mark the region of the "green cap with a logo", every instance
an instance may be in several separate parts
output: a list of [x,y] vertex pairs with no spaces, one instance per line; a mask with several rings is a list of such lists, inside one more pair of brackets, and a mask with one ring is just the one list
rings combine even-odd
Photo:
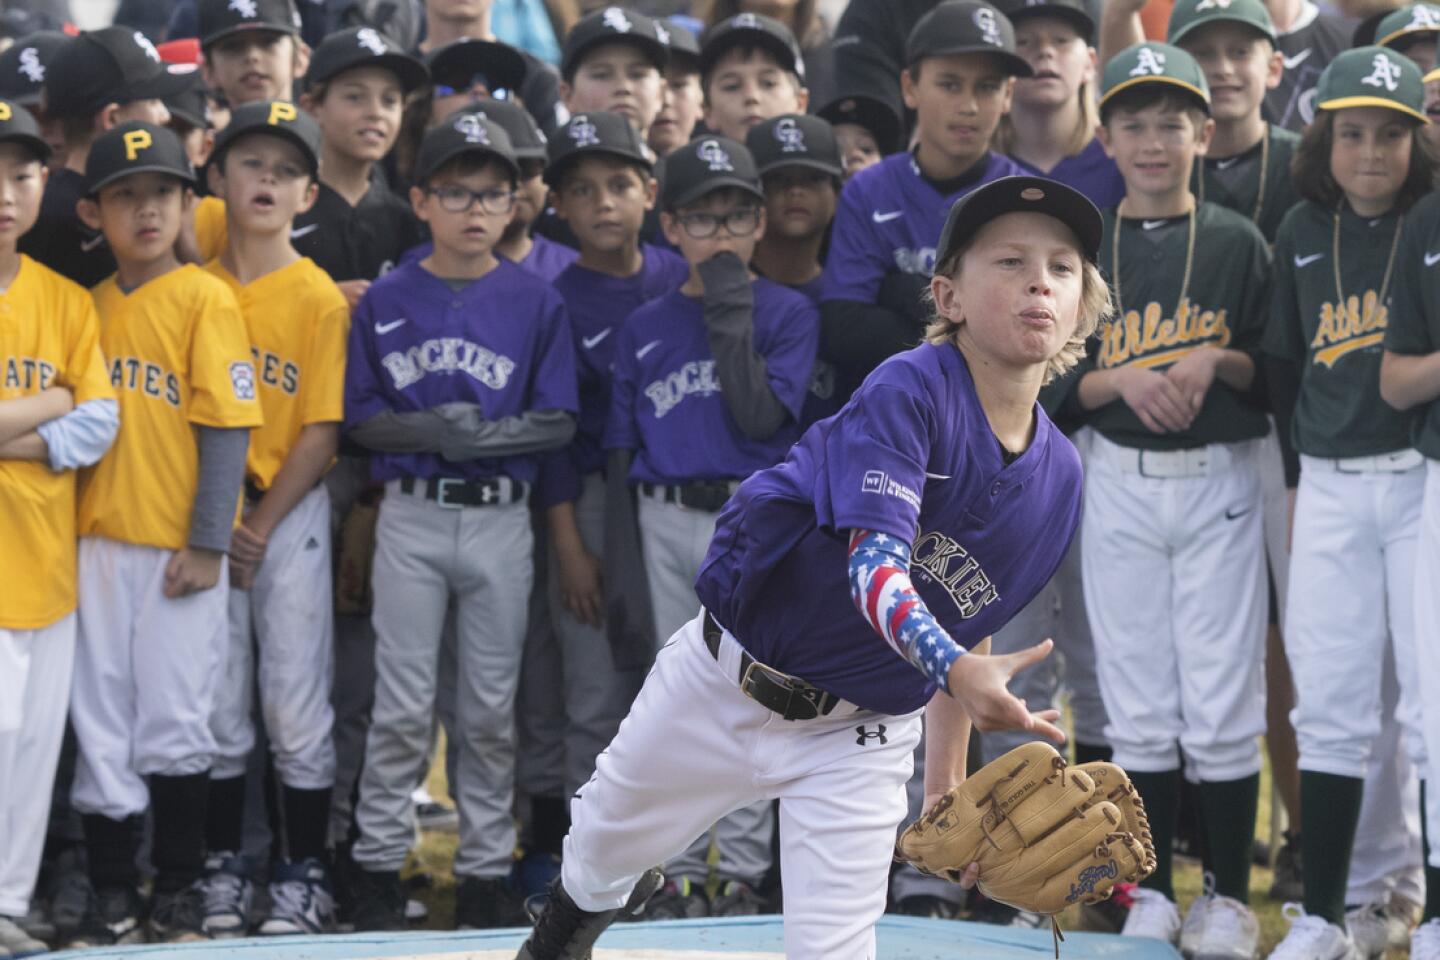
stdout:
[[1167,42],[1171,44],[1179,44],[1183,38],[1197,29],[1211,23],[1222,22],[1233,22],[1249,26],[1275,44],[1277,35],[1271,18],[1262,0],[1177,0],[1168,19]]
[[1129,47],[1116,54],[1104,67],[1099,105],[1103,109],[1108,101],[1126,91],[1145,85],[1166,85],[1188,95],[1208,114],[1210,107],[1208,86],[1199,65],[1191,55],[1178,47],[1156,42],[1146,42]]
[[1376,27],[1374,44],[1402,50],[1413,40],[1426,39],[1435,40],[1435,34],[1440,33],[1440,6],[1427,3],[1420,3],[1400,8],[1386,15]]
[[1418,66],[1406,56],[1381,46],[1367,46],[1344,51],[1334,58],[1322,74],[1316,88],[1316,107],[1322,110],[1338,110],[1353,107],[1379,107],[1394,110],[1425,123],[1429,122],[1424,110],[1424,83]]

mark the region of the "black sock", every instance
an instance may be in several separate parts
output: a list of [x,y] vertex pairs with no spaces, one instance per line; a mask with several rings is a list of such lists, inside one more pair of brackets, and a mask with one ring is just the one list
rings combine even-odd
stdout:
[[1420,784],[1420,793],[1422,836],[1424,856],[1424,869],[1426,884],[1426,899],[1422,922],[1440,918],[1440,869],[1430,866],[1431,843],[1428,833],[1426,810],[1426,781],[1422,780]]
[[211,779],[207,808],[206,837],[208,852],[240,854],[243,844],[243,823],[245,808],[245,779],[243,775],[238,777]]
[[1361,811],[1364,786],[1363,779],[1304,770],[1300,770],[1301,807],[1301,857],[1305,912],[1345,928],[1345,896],[1355,835]]
[[157,893],[173,893],[188,886],[202,875],[204,867],[207,820],[206,810],[210,784],[209,771],[178,776],[151,775],[150,780],[150,796],[155,825],[152,849],[152,861],[156,870],[155,889]]
[[564,797],[540,797],[536,796],[531,798],[531,820],[530,824],[531,848],[534,852],[562,855],[563,850],[563,840],[569,828],[570,822]]
[[287,785],[282,787],[282,799],[288,860],[295,863],[308,859],[324,859],[326,853],[332,788],[308,789],[293,788]]
[[1216,893],[1247,904],[1259,789],[1259,773],[1241,779],[1226,781],[1201,781],[1197,790],[1208,865],[1214,877]]
[[1172,857],[1181,775],[1177,769],[1155,773],[1141,773],[1131,772],[1129,776],[1140,795],[1145,806],[1155,847],[1157,863],[1155,871],[1141,883],[1142,887],[1158,891],[1174,902],[1175,897],[1172,884]]
[[135,887],[138,883],[138,872],[135,861],[139,843],[139,817],[116,820],[97,814],[85,814],[82,818],[91,883],[97,890],[124,886]]
[[1111,761],[1113,754],[1112,750],[1108,745],[1087,744],[1076,741],[1074,745],[1075,763],[1080,764],[1101,761]]

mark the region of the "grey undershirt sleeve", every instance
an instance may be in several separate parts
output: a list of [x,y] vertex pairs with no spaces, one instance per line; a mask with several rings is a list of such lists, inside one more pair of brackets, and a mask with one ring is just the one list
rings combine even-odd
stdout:
[[192,547],[220,552],[228,552],[238,502],[243,481],[250,433],[249,428],[219,428],[199,426],[197,430],[198,462],[198,481],[193,503],[188,544]]

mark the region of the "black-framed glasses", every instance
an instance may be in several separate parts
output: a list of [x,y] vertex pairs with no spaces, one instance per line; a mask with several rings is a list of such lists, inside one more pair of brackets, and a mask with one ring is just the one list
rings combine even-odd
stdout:
[[512,210],[516,196],[513,190],[495,188],[481,191],[474,191],[457,184],[447,184],[437,187],[429,188],[427,192],[436,198],[441,208],[450,213],[463,213],[469,211],[477,201],[484,213],[495,215],[506,214]]
[[747,237],[754,233],[760,223],[761,210],[754,206],[732,210],[724,214],[715,214],[701,212],[679,215],[677,221],[687,235],[694,239],[705,239],[715,236],[723,223],[727,233],[734,237]]

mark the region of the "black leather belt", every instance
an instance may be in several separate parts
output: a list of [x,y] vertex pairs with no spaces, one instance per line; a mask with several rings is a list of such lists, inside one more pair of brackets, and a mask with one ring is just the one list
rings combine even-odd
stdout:
[[432,500],[442,507],[454,508],[492,506],[517,502],[525,498],[526,486],[507,477],[488,478],[483,480],[469,481],[453,478],[433,478],[426,480],[406,476],[399,481],[400,490],[405,494],[416,495]]
[[666,485],[643,482],[640,485],[641,492],[647,496],[659,498],[669,503],[675,503],[687,508],[714,513],[719,511],[730,498],[735,484],[728,480],[704,480],[675,485]]
[[[756,661],[747,653],[742,653],[737,683],[744,694],[788,721],[807,720],[830,714],[842,701],[839,697]],[[723,629],[707,610],[704,617],[703,636],[708,649],[718,662]]]

